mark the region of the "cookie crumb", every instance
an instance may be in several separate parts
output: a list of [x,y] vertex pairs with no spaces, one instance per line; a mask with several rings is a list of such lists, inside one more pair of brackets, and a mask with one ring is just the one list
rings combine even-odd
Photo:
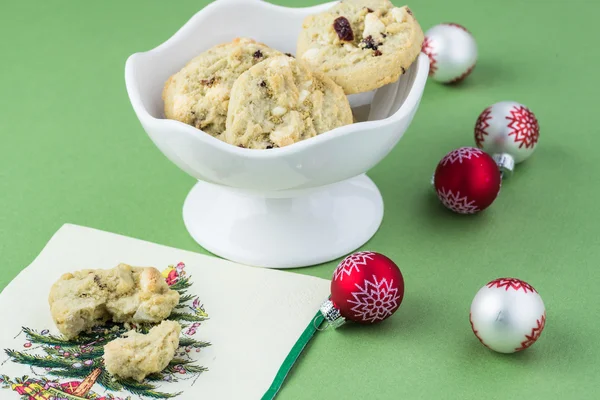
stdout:
[[284,121],[283,120],[281,117],[275,116],[274,117],[273,115],[269,117],[269,121],[270,121],[275,124],[279,125],[280,124]]
[[354,34],[350,23],[347,18],[341,16],[334,20],[334,29],[338,36],[340,40],[345,41],[354,41]]
[[260,51],[262,50],[257,50],[253,55],[254,58],[257,59],[261,58],[265,55]]

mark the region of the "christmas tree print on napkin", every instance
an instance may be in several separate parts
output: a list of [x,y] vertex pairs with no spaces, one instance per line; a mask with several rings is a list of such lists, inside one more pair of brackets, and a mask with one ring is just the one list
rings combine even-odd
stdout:
[[[139,398],[160,399],[175,398],[183,392],[168,390],[171,384],[184,380],[191,380],[193,385],[201,373],[208,370],[197,363],[194,356],[203,348],[211,345],[209,342],[197,340],[195,337],[202,323],[209,318],[198,297],[186,292],[192,285],[191,276],[187,276],[184,263],[168,266],[162,273],[170,288],[179,292],[181,300],[168,319],[178,321],[182,327],[182,333],[175,357],[163,371],[149,376],[141,383],[130,379],[119,379],[112,376],[105,369],[103,359],[104,345],[132,329],[146,334],[152,325],[118,324],[110,324],[98,327],[69,341],[60,336],[51,335],[48,329],[39,330],[24,326],[14,339],[20,341],[21,350],[10,348],[4,350],[8,358],[1,365],[11,362],[30,366],[32,376],[12,377],[0,374],[0,384],[3,388],[13,390],[23,400],[131,400],[131,394]],[[124,398],[116,393],[127,393]],[[93,390],[94,386],[100,390]]]

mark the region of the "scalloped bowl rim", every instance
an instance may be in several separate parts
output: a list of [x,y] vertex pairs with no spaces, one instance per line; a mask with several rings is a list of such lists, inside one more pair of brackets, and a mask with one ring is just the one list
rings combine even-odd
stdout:
[[191,134],[196,139],[227,152],[247,158],[257,158],[261,159],[276,158],[300,152],[323,143],[364,130],[390,125],[406,116],[417,106],[421,93],[416,93],[414,88],[422,85],[415,85],[419,79],[427,79],[419,76],[427,73],[429,59],[421,52],[410,68],[418,67],[417,72],[403,104],[389,117],[379,120],[358,122],[336,128],[313,137],[284,147],[271,149],[267,151],[252,149],[240,148],[224,142],[196,128],[179,121],[165,118],[157,118],[150,114],[143,103],[135,76],[135,66],[140,57],[161,52],[193,26],[201,24],[204,19],[209,17],[215,7],[223,7],[224,5],[247,4],[251,3],[258,7],[275,9],[279,12],[294,13],[300,12],[305,13],[310,10],[317,12],[331,5],[338,3],[337,1],[306,7],[289,7],[277,5],[261,0],[216,0],[197,12],[167,40],[152,49],[142,52],[137,52],[129,56],[126,62],[125,75],[126,86],[130,101],[136,113],[141,120],[162,126],[170,131],[177,130],[182,133]]

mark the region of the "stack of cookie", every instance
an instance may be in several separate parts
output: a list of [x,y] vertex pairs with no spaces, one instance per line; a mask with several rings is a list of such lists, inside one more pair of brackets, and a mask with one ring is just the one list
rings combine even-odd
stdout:
[[229,43],[218,45],[197,56],[166,82],[163,92],[165,116],[193,126],[229,144],[250,149],[268,149],[287,146],[354,122],[347,95],[371,91],[398,80],[418,57],[424,39],[421,28],[408,7],[397,8],[388,0],[343,0],[325,12],[307,17],[304,21],[297,45],[297,59],[249,38],[238,38]]

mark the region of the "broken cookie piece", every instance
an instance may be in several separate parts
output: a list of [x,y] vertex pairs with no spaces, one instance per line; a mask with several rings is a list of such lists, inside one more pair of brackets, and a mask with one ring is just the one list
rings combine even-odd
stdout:
[[135,267],[125,264],[121,264],[111,269],[88,269],[65,274],[52,286],[48,299],[53,319],[58,329],[67,339],[71,339],[95,326],[102,325],[110,320],[117,322],[134,322],[138,323],[151,322],[157,323],[167,318],[179,301],[179,292],[170,289],[159,271],[152,267]]
[[148,375],[164,370],[173,359],[176,351],[179,346],[179,338],[181,327],[176,321],[164,321],[159,325],[151,328],[147,334],[142,334],[135,331],[126,332],[121,338],[112,341],[104,346],[104,361],[106,369],[111,375],[124,379],[131,378],[139,382],[143,381]]

